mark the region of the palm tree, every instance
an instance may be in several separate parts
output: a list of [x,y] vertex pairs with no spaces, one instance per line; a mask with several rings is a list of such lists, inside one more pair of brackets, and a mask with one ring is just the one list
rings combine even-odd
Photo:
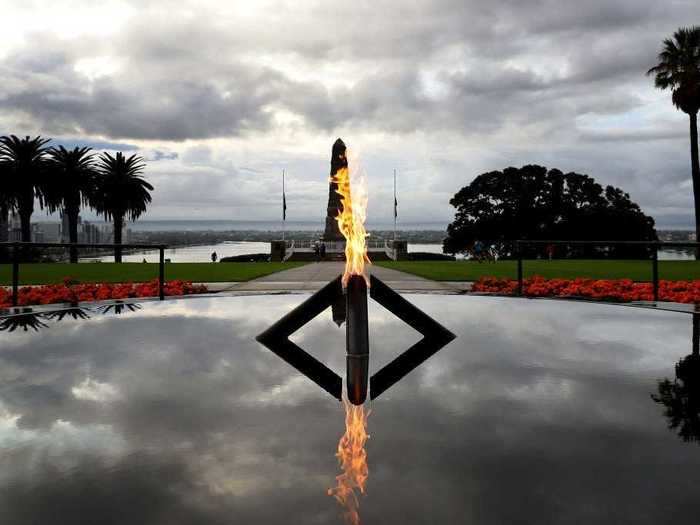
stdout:
[[[672,89],[672,102],[677,108],[689,115],[690,121],[691,163],[695,210],[696,238],[700,242],[700,161],[698,155],[698,140],[697,115],[700,108],[700,26],[695,26],[688,28],[680,28],[674,34],[672,39],[665,39],[663,43],[663,49],[658,56],[659,64],[648,70],[647,75],[655,75],[655,86],[660,89]],[[696,259],[700,260],[700,248],[696,252]]]
[[[61,145],[57,148],[51,148],[49,152],[50,156],[51,184],[51,204],[55,207],[63,207],[63,212],[68,218],[70,243],[78,243],[78,220],[81,204],[92,206],[93,195],[95,191],[96,173],[93,156],[90,152],[91,148],[85,147],[68,150]],[[70,247],[70,263],[78,263],[78,253],[76,248]]]
[[[117,152],[115,157],[106,152],[99,157],[97,187],[94,205],[98,213],[113,221],[114,227],[114,244],[120,245],[122,241],[122,229],[125,219],[134,220],[144,213],[151,198],[149,191],[153,191],[153,186],[141,177],[145,165],[142,157],[135,155],[126,158],[121,152]],[[121,263],[121,247],[115,247],[115,262]]]
[[657,387],[658,394],[652,394],[652,400],[664,406],[664,414],[667,419],[669,429],[677,431],[678,435],[686,442],[700,442],[700,314],[693,313],[692,353],[680,360],[675,367],[676,377],[673,382],[668,378],[658,382]]
[[0,160],[7,163],[10,173],[9,191],[18,210],[21,222],[21,241],[26,242],[31,242],[31,216],[34,210],[34,200],[38,197],[40,206],[44,208],[47,185],[46,168],[47,160],[46,156],[48,149],[46,145],[50,140],[38,136],[32,139],[27,135],[23,140],[14,135],[0,137]]

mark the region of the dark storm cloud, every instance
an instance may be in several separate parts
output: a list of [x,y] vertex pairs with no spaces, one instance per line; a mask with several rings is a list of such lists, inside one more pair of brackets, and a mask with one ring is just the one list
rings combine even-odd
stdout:
[[[562,4],[552,1],[484,3],[447,2],[386,6],[368,5],[302,10],[262,22],[269,30],[255,33],[250,25],[227,25],[208,12],[187,19],[155,17],[160,9],[153,3],[141,18],[114,38],[113,51],[128,61],[123,70],[89,84],[72,66],[86,52],[76,46],[46,39],[6,58],[1,66],[7,80],[0,89],[0,107],[29,115],[50,133],[80,132],[118,138],[176,140],[240,135],[272,128],[271,107],[283,108],[303,116],[308,124],[326,131],[347,123],[369,130],[374,129],[408,133],[418,129],[449,129],[467,132],[495,131],[511,121],[542,122],[546,130],[569,124],[577,114],[623,112],[640,102],[616,83],[627,77],[643,79],[643,73],[654,60],[661,35],[699,10],[689,2],[678,2],[663,10],[655,2],[598,2]],[[295,56],[302,70],[353,59],[362,71],[353,87],[328,89],[314,82],[294,80],[274,63],[263,67],[254,57],[268,53]],[[445,91],[434,98],[421,80],[422,72],[432,69]],[[443,57],[442,51],[455,48],[463,61]],[[552,67],[557,71],[544,75],[538,66]],[[560,72],[552,60],[567,64]]]
[[[28,78],[30,86],[20,91],[5,93],[0,102],[1,107],[33,115],[48,133],[80,133],[100,135],[116,138],[178,140],[240,134],[241,132],[268,128],[270,116],[261,110],[271,99],[270,95],[256,90],[261,80],[242,67],[236,77],[237,83],[224,91],[204,82],[177,79],[143,80],[133,82],[127,78],[123,84],[112,80],[97,80],[90,90],[78,89],[83,81],[75,72],[66,72],[57,86],[42,86],[40,78]],[[246,76],[250,79],[247,86],[243,86]]]
[[[148,167],[157,189],[149,218],[220,217],[267,219],[278,214],[278,172],[288,167],[290,217],[314,220],[323,206],[327,151],[310,154],[309,142],[320,138],[389,137],[385,150],[368,164],[376,182],[372,195],[383,200],[392,183],[382,177],[405,164],[417,166],[402,182],[402,220],[424,220],[426,208],[446,222],[450,216],[449,197],[482,172],[530,162],[589,174],[604,183],[621,186],[648,212],[677,224],[683,213],[692,224],[686,119],[672,108],[669,95],[656,92],[644,72],[653,65],[663,38],[700,16],[697,1],[659,2],[648,0],[560,2],[554,0],[500,1],[420,0],[416,2],[367,2],[303,5],[279,3],[228,8],[220,3],[178,4],[131,2],[138,11],[121,27],[103,36],[59,37],[48,32],[31,34],[0,59],[0,128],[11,132],[80,137],[106,143],[155,142],[140,146],[140,153],[157,162]],[[391,206],[380,208],[383,220],[391,220]],[[377,140],[368,149],[382,149]]]

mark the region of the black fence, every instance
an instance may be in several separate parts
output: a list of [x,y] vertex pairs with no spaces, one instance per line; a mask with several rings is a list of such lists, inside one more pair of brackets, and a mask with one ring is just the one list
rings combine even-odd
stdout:
[[12,305],[17,307],[18,301],[19,279],[20,255],[23,249],[30,248],[63,248],[78,249],[82,248],[99,249],[155,249],[159,250],[159,296],[160,300],[164,300],[165,262],[164,252],[168,245],[152,244],[97,244],[75,243],[51,243],[29,242],[1,242],[0,247],[8,247],[12,248],[11,260],[12,262]]
[[653,295],[654,301],[659,301],[659,280],[658,253],[659,249],[668,248],[689,248],[700,249],[700,242],[673,242],[651,241],[573,241],[551,240],[518,240],[514,242],[514,254],[517,260],[517,267],[518,295],[522,295],[523,287],[523,253],[525,248],[530,247],[555,246],[580,247],[638,248],[644,248],[650,254],[649,258],[651,267]]

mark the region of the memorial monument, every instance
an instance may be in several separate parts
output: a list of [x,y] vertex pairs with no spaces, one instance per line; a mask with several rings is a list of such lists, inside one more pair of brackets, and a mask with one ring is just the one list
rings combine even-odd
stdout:
[[341,203],[340,195],[337,192],[337,184],[332,181],[339,169],[347,167],[346,146],[342,140],[338,138],[333,145],[332,150],[330,175],[329,190],[327,209],[327,213],[325,221],[325,228],[323,236],[323,241],[343,241],[344,238],[338,227],[337,217],[340,213]]

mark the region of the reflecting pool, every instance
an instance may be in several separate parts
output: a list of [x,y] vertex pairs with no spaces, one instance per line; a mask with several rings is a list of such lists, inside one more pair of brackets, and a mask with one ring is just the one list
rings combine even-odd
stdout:
[[[118,524],[342,523],[340,509],[327,493],[339,471],[335,452],[345,428],[343,404],[257,342],[254,338],[309,295],[199,298],[85,309],[37,315],[29,311],[15,318],[0,318],[0,524]],[[700,512],[700,447],[694,439],[700,373],[693,356],[693,324],[691,315],[616,306],[536,300],[430,295],[404,296],[455,334],[457,338],[369,404],[367,455],[370,475],[359,505],[363,523],[615,523],[695,523]],[[345,377],[345,329],[337,326],[329,309],[291,336],[291,340],[333,371]],[[420,334],[370,300],[370,375],[420,339]],[[674,399],[684,401],[683,410],[674,412]],[[683,421],[671,429],[674,416]],[[668,377],[670,388],[658,385]]]

